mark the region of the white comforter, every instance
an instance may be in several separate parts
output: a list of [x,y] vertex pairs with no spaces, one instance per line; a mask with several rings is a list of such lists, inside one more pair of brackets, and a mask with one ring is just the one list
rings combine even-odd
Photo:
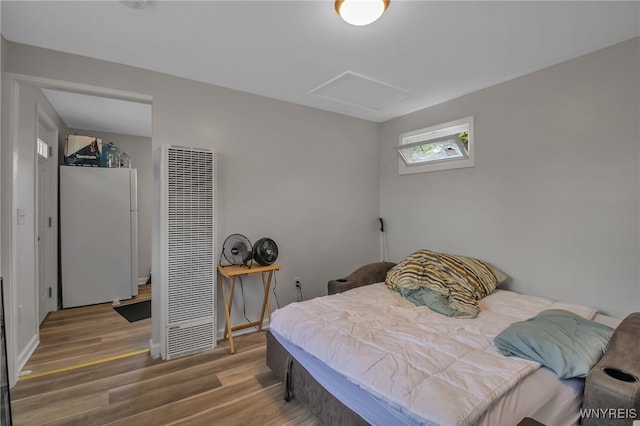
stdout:
[[527,319],[546,309],[554,308],[569,309],[591,320],[597,312],[590,308],[554,302],[547,299],[498,290],[480,301],[480,313],[476,319],[453,319],[412,304],[379,283],[339,294],[291,304],[272,313],[270,328],[275,332],[325,363],[361,387],[398,408],[417,421],[425,424],[454,425],[473,424],[492,403],[498,399],[521,379],[540,367],[539,363],[501,356],[493,344],[493,338],[512,322]]

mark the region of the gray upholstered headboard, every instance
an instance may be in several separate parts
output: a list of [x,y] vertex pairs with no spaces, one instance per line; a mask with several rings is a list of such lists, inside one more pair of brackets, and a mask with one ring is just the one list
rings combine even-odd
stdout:
[[375,262],[363,266],[355,270],[355,271],[343,278],[331,280],[328,283],[328,295],[343,292],[358,287],[385,281],[387,273],[397,263],[389,262]]
[[629,315],[623,320],[615,330],[609,342],[606,352],[588,374],[585,383],[585,391],[583,403],[583,409],[615,409],[620,418],[611,417],[606,419],[592,418],[583,418],[581,424],[586,426],[619,425],[630,425],[632,420],[637,419],[640,415],[640,353],[639,349],[640,329],[640,311]]

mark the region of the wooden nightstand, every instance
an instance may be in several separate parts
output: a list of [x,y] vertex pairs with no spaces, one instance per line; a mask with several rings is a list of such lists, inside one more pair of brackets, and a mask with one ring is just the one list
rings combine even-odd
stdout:
[[[234,331],[258,326],[258,331],[262,329],[265,310],[270,317],[271,309],[269,301],[269,290],[274,272],[280,269],[279,264],[273,264],[267,266],[257,265],[249,267],[245,266],[218,266],[217,269],[221,279],[220,281],[225,308],[225,326],[224,339],[229,339],[229,345],[230,353],[235,353],[235,348],[232,333]],[[262,307],[260,316],[258,320],[232,326],[230,318],[236,280],[237,277],[245,275],[253,275],[255,274],[261,274],[264,292]]]

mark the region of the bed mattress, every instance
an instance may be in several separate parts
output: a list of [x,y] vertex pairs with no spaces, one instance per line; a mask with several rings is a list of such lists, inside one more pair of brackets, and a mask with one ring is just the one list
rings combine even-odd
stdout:
[[[552,372],[531,361],[502,357],[493,346],[492,339],[510,323],[528,318],[546,309],[557,308],[569,309],[587,318],[593,318],[596,312],[591,308],[553,302],[547,299],[499,290],[480,301],[481,312],[477,319],[466,320],[449,318],[410,303],[379,283],[340,294],[290,305],[273,313],[270,329],[273,335],[324,387],[371,424],[515,424],[525,416],[537,413],[540,420],[551,417],[555,424],[574,424],[577,417],[582,393],[583,380],[558,380]],[[493,370],[494,364],[508,364],[506,369]],[[458,364],[452,369],[445,366]]]

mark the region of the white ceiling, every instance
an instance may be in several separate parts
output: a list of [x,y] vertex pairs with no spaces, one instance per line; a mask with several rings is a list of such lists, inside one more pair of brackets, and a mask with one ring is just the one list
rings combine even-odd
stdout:
[[152,119],[151,105],[88,95],[47,89],[42,90],[62,119],[69,128],[147,137],[152,137]]
[[584,1],[497,1],[421,1],[393,0],[381,19],[367,27],[354,27],[342,21],[335,12],[332,1],[149,1],[143,9],[131,9],[116,1],[1,1],[2,34],[8,40],[126,64],[335,112],[376,122],[380,122],[478,90],[640,35],[640,1]]

